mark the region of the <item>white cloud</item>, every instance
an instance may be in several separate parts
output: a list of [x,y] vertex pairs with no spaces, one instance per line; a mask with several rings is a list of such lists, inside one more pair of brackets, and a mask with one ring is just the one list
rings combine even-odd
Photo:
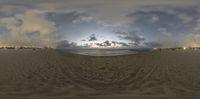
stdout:
[[93,17],[87,16],[78,16],[80,17],[74,20],[73,19],[73,23],[78,24],[84,22],[88,22],[88,23],[92,21],[96,21],[95,20]]
[[25,12],[21,17],[21,18],[23,22],[23,23],[20,28],[22,33],[33,32],[39,32],[43,34],[47,34],[52,32],[55,31],[56,27],[55,29],[55,23],[50,21],[46,19],[44,15],[36,12],[34,11],[28,11],[30,12]]
[[160,19],[158,16],[154,15],[153,15],[150,20],[150,22],[154,23],[159,21]]
[[6,28],[6,35],[3,35],[2,39],[0,40],[2,45],[25,45],[44,46],[49,46],[54,47],[55,45],[56,36],[54,36],[53,32],[56,31],[56,28],[54,23],[46,19],[44,15],[35,12],[29,11],[30,12],[26,12],[23,14],[17,15],[12,17],[2,18],[0,20],[0,27],[5,28]]

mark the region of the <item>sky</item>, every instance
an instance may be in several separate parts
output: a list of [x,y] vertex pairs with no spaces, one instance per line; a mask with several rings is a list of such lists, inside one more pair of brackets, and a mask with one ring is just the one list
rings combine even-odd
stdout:
[[164,48],[173,47],[200,47],[200,0],[0,0],[0,46],[46,46],[56,48],[151,48],[160,47]]

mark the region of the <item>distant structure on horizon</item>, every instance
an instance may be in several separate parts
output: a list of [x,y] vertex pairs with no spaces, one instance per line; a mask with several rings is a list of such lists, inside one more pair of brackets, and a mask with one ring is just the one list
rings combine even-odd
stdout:
[[53,49],[53,48],[45,46],[43,47],[29,46],[0,46],[0,49],[8,50],[9,49],[16,49],[14,50],[23,49],[30,49],[34,50],[43,49]]
[[200,47],[177,47],[175,48],[153,48],[153,50],[160,50],[158,51],[165,50],[173,50],[171,51],[178,50],[200,50]]

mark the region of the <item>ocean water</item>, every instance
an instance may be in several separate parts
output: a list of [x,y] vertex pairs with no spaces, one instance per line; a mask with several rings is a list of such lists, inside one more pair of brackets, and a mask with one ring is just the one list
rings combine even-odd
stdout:
[[72,49],[74,50],[70,49],[70,50],[68,49],[63,51],[68,52],[82,55],[97,56],[114,56],[123,55],[136,54],[142,52],[146,52],[150,50],[138,50],[124,49]]

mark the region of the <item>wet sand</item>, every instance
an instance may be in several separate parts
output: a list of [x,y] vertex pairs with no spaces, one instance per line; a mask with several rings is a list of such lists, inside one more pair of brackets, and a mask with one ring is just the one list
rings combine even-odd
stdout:
[[128,55],[100,57],[79,55],[61,52],[62,51],[50,50],[0,50],[0,98],[17,98],[21,99],[25,98],[47,99],[51,98],[60,99],[66,98],[73,99],[103,99],[107,98],[118,99],[134,99],[132,98],[141,99],[188,99],[200,98],[200,50],[184,50],[174,51],[164,50],[138,54]]

